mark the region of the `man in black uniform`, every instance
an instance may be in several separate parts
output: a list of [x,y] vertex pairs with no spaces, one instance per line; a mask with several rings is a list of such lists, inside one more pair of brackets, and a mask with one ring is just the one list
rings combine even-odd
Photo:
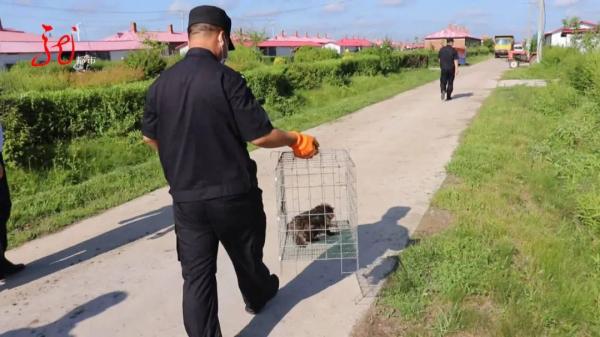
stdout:
[[439,53],[439,57],[441,72],[440,84],[441,88],[441,99],[452,100],[453,84],[455,77],[458,73],[458,55],[457,51],[453,47],[454,40],[450,37],[447,41],[447,45],[440,49]]
[[9,219],[11,210],[11,201],[8,183],[2,153],[4,140],[2,127],[0,124],[0,280],[10,275],[17,273],[26,267],[22,264],[14,264],[5,258],[5,252],[8,246],[7,235],[7,223]]
[[178,258],[181,264],[184,281],[183,292],[183,311],[185,328],[190,337],[221,336],[218,315],[217,284],[215,279],[218,243],[221,242],[233,263],[242,295],[246,304],[246,312],[257,314],[278,291],[279,281],[276,275],[272,275],[262,261],[266,230],[266,219],[256,175],[257,169],[247,150],[247,141],[264,148],[291,146],[296,156],[308,159],[318,153],[318,143],[313,137],[293,132],[286,132],[273,128],[267,114],[255,98],[241,75],[223,64],[229,50],[235,49],[230,38],[231,20],[222,9],[212,6],[200,6],[191,10],[188,23],[189,49],[185,58],[163,73],[150,87],[147,95],[142,127],[145,142],[157,150],[173,199]]

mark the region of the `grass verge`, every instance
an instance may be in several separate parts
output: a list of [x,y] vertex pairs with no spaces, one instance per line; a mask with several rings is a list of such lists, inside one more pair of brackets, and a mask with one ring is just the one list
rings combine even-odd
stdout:
[[[578,91],[562,80],[545,88],[516,88],[498,89],[487,100],[467,132],[447,169],[452,178],[434,197],[433,207],[449,211],[453,221],[449,228],[406,249],[400,256],[403,267],[392,275],[375,309],[378,329],[382,334],[368,332],[370,336],[396,335],[417,336],[600,336],[600,198],[600,107],[593,91]],[[571,65],[575,69],[584,63],[579,60]]]
[[[108,137],[76,140],[59,150],[67,152],[63,157],[68,159],[51,164],[52,169],[43,172],[9,167],[8,172],[13,199],[13,211],[9,226],[9,245],[14,247],[44,234],[57,231],[74,222],[125,202],[161,187],[166,184],[156,155],[149,150],[141,142],[141,133],[135,132],[126,137]],[[326,85],[318,89],[300,92],[304,103],[303,107],[293,115],[275,119],[274,124],[280,128],[302,130],[330,121],[369,105],[431,81],[438,77],[437,72],[424,69],[420,69],[387,76],[363,77],[354,77],[350,85],[342,87]]]

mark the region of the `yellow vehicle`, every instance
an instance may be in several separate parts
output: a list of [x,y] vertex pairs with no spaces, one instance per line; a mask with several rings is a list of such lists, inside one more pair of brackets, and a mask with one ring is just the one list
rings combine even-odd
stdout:
[[495,45],[494,49],[495,53],[495,57],[497,58],[502,57],[508,57],[509,52],[513,50],[514,44],[514,36],[510,35],[498,35],[494,37]]

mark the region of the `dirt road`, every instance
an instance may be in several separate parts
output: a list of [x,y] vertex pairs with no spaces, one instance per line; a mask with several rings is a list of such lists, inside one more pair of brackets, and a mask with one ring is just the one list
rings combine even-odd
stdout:
[[[10,259],[28,264],[28,270],[0,286],[0,336],[93,337],[170,337],[185,336],[182,322],[180,269],[176,258],[170,198],[165,188],[76,224],[59,233],[31,242],[8,253]],[[458,144],[460,135],[490,92],[506,65],[502,61],[492,60],[462,70],[455,84],[455,101],[440,102],[438,82],[428,84],[361,110],[339,120],[308,131],[317,136],[323,147],[348,149],[357,167],[359,207],[361,266],[370,269],[375,267],[382,276],[390,270],[383,257],[402,249],[427,208],[431,197],[445,178],[444,167]],[[218,263],[218,282],[221,325],[225,336],[299,336],[324,337],[347,336],[355,323],[367,309],[372,299],[362,297],[357,277],[340,275],[339,262],[312,263],[306,266],[285,266],[281,291],[262,314],[254,317],[246,314],[230,261],[221,248]],[[270,151],[261,150],[251,153],[259,165],[259,175],[268,221],[265,262],[273,271],[278,271],[274,181],[275,158]]]

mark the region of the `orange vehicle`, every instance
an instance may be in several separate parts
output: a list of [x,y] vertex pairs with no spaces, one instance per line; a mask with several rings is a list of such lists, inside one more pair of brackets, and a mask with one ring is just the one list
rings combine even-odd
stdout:
[[536,54],[526,51],[522,44],[515,44],[513,50],[509,51],[507,56],[508,62],[510,68],[516,68],[520,66],[520,63],[530,63],[534,59]]

